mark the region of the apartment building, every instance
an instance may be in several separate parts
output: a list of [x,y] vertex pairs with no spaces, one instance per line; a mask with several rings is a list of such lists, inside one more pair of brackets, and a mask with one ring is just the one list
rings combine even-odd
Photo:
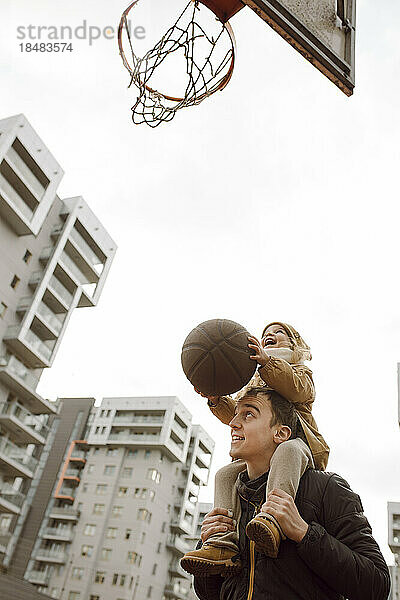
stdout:
[[18,115],[0,121],[0,415],[0,566],[5,570],[9,568],[39,481],[54,434],[48,426],[58,411],[58,404],[42,397],[35,391],[43,371],[52,365],[74,309],[97,305],[116,250],[115,243],[81,196],[63,199],[57,197],[57,189],[63,175],[63,170],[24,116]]
[[390,600],[400,600],[400,502],[388,502],[388,543],[390,548],[394,555],[395,565],[389,566],[391,577],[392,586]]
[[[87,424],[86,433],[81,440],[72,440],[66,451],[53,491],[42,521],[25,575],[41,591],[61,600],[170,600],[188,600],[191,596],[191,578],[180,568],[179,559],[192,546],[191,542],[197,533],[199,509],[198,496],[201,487],[207,483],[215,443],[200,425],[192,425],[192,415],[176,397],[133,397],[129,398],[104,398],[100,406],[92,409]],[[66,513],[71,513],[70,524],[66,521]]]

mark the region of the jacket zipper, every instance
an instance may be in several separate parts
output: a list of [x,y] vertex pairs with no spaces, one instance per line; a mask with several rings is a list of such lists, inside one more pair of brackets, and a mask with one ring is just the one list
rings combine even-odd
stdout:
[[[253,593],[254,589],[254,583],[255,561],[255,542],[251,540],[250,543],[250,566],[249,583],[249,587],[248,591],[247,600],[252,600]],[[262,502],[260,505],[256,505],[245,498],[239,494],[239,496],[247,502],[248,501],[254,508],[253,519],[256,515],[261,510]]]

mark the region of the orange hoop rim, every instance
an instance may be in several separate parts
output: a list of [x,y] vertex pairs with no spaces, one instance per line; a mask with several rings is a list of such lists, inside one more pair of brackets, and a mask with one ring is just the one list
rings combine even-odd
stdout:
[[[217,91],[222,91],[228,84],[232,76],[235,64],[236,46],[236,39],[232,28],[229,22],[222,22],[218,15],[209,7],[204,4],[199,0],[202,5],[213,13],[226,30],[230,38],[232,49],[232,54],[230,64],[227,72],[224,77],[220,80],[217,86],[205,92],[196,99],[196,104],[200,102]],[[127,59],[123,47],[122,40],[122,36],[124,28],[127,28],[127,19],[128,15],[132,9],[140,0],[133,0],[133,2],[126,8],[121,17],[118,28],[118,42],[119,52],[123,62],[124,67],[127,69],[133,81],[134,79],[134,72]],[[155,93],[169,101],[179,103],[185,100],[185,97],[180,98],[169,96],[150,87],[145,85],[145,89],[151,93]],[[196,0],[190,0],[193,2]]]

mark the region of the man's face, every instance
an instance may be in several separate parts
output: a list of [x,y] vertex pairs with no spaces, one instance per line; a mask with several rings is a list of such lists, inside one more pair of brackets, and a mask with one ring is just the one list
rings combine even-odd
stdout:
[[289,348],[291,347],[291,341],[288,335],[285,330],[281,325],[277,324],[273,324],[267,328],[261,341],[263,347],[273,347],[280,348],[284,347]]
[[231,458],[240,458],[246,461],[248,460],[253,461],[266,458],[266,467],[268,467],[270,457],[276,448],[274,441],[274,434],[277,429],[276,425],[271,428],[272,413],[269,401],[267,395],[260,395],[256,396],[246,396],[239,400],[237,404],[235,417],[230,422],[232,440],[230,454]]

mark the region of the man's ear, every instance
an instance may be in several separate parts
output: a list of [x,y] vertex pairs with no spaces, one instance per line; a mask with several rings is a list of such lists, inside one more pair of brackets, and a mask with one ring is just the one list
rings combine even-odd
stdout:
[[292,432],[290,427],[289,427],[285,425],[278,425],[276,429],[274,435],[274,439],[275,443],[279,444],[286,441],[290,438]]

